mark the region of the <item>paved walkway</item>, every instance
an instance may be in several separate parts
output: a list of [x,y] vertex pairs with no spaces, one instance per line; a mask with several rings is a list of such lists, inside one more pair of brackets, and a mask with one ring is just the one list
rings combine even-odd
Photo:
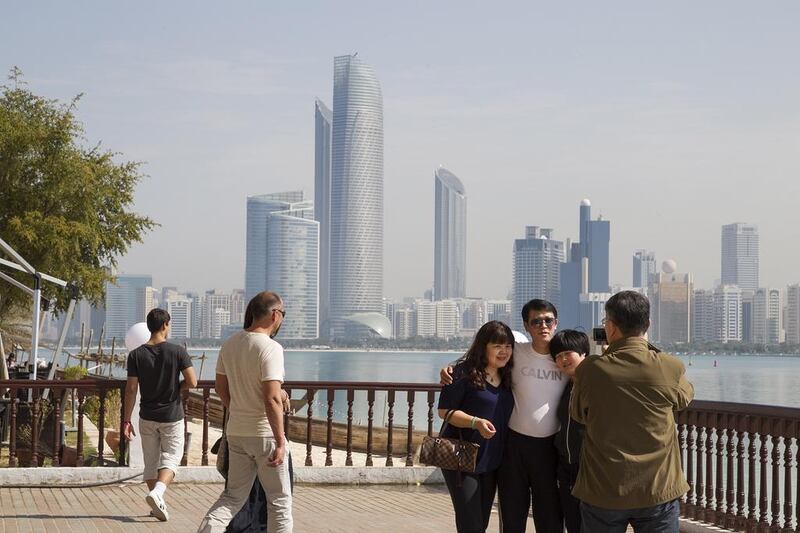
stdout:
[[[148,516],[149,508],[144,500],[146,489],[143,484],[127,484],[81,489],[38,488],[34,489],[18,489],[0,488],[0,532],[10,533],[23,532],[120,532],[131,533],[143,531],[172,532],[193,532],[209,507],[223,489],[221,484],[178,484],[172,486],[166,495],[171,517],[169,522],[162,523]],[[454,531],[453,513],[448,494],[443,486],[300,486],[295,488],[294,509],[295,531],[301,533],[376,531],[383,532],[439,532]],[[497,516],[494,512],[488,531],[498,531]],[[527,531],[533,531],[532,522]]]

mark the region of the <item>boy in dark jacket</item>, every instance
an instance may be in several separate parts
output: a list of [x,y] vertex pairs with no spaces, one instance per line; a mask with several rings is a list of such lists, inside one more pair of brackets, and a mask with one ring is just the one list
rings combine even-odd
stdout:
[[585,427],[570,418],[569,407],[575,370],[588,354],[590,349],[589,339],[583,332],[572,330],[565,330],[554,334],[550,344],[550,353],[562,373],[570,379],[561,397],[557,410],[557,415],[560,422],[560,429],[555,439],[555,445],[558,451],[558,464],[557,475],[560,499],[566,527],[568,533],[581,533],[581,524],[580,503],[571,493],[578,475],[580,454]]

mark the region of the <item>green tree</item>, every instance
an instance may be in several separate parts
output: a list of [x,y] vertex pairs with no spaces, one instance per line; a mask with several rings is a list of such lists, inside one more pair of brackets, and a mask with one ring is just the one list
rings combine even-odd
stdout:
[[[124,254],[132,243],[141,240],[144,233],[155,226],[154,221],[131,211],[135,186],[143,176],[138,162],[116,162],[120,154],[96,146],[87,147],[83,126],[74,113],[81,94],[67,104],[38,96],[29,90],[18,67],[9,74],[9,84],[0,87],[0,236],[37,269],[74,284],[78,295],[96,304],[102,301],[106,282],[113,279],[107,267],[116,265],[117,258]],[[0,326],[6,325],[31,305],[31,297],[8,283],[0,282]],[[54,301],[56,311],[65,311],[70,295],[64,289],[49,283],[42,283],[43,296]],[[30,275],[2,270],[30,286]]]

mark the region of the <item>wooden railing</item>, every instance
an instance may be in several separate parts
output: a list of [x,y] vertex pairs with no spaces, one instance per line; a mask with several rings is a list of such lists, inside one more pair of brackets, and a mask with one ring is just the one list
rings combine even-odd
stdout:
[[[124,438],[119,438],[119,448],[115,457],[106,457],[106,399],[112,391],[118,390],[120,399],[119,421],[124,418],[124,380],[99,380],[86,379],[73,381],[59,380],[0,380],[0,390],[8,388],[8,397],[4,400],[8,425],[8,467],[23,466],[38,467],[46,455],[50,458],[53,466],[60,466],[64,444],[61,440],[61,427],[67,394],[74,394],[76,399],[77,421],[76,466],[84,466],[84,411],[88,397],[94,396],[98,398],[97,430],[98,435],[96,464],[106,466],[123,466],[127,464],[127,444]],[[23,427],[30,428],[30,437],[18,440],[18,432],[21,428],[18,419],[24,411],[27,420]],[[42,434],[48,435],[49,446],[42,446]],[[20,440],[30,448],[18,448]],[[26,460],[20,461],[21,452],[25,452]],[[49,414],[44,416],[43,409],[46,405]],[[122,430],[121,426],[115,429],[121,436]],[[52,425],[46,428],[48,419]],[[48,397],[44,398],[46,390]]]
[[[698,400],[677,415],[682,466],[691,487],[681,503],[682,516],[730,529],[743,531],[800,532],[800,492],[798,488],[798,440],[800,436],[800,409]],[[304,392],[304,406],[299,416],[285,416],[285,426],[292,439],[305,443],[304,465],[313,466],[312,449],[315,444],[325,447],[325,466],[333,465],[333,448],[345,450],[345,465],[354,465],[354,449],[364,453],[363,466],[373,466],[378,455],[387,466],[393,466],[395,458],[402,457],[406,466],[414,466],[416,448],[422,436],[433,434],[436,395],[440,388],[439,384],[295,381],[284,383],[284,388],[292,397]],[[51,456],[53,465],[59,465],[62,447],[60,426],[66,391],[77,391],[77,435],[83,435],[84,406],[87,397],[99,397],[97,457],[99,465],[126,464],[126,442],[121,438],[116,460],[107,459],[104,437],[107,411],[105,399],[111,391],[120,390],[120,420],[124,412],[124,380],[37,381],[11,380],[0,382],[0,390],[10,388],[7,404],[10,435],[8,454],[8,466],[37,466],[43,454]],[[202,420],[202,465],[209,465],[209,426],[222,423],[222,405],[212,390],[215,382],[209,380],[200,382],[184,405],[187,423],[190,416]],[[19,461],[17,446],[18,416],[23,405],[31,424],[30,455],[27,461]],[[45,419],[52,425],[51,453],[41,450],[40,437]],[[42,392],[49,389],[53,416],[46,419],[42,414]],[[77,465],[84,464],[83,439],[77,438]],[[376,397],[384,411],[384,418],[375,420]],[[361,424],[354,423],[354,408],[366,414]],[[337,401],[345,411],[334,414]],[[188,465],[188,455],[185,451],[182,464]]]
[[800,409],[722,402],[694,401],[688,409],[679,413],[677,419],[682,463],[690,488],[681,505],[682,516],[732,530],[754,532],[800,532],[800,494],[798,490],[797,446],[800,435]]

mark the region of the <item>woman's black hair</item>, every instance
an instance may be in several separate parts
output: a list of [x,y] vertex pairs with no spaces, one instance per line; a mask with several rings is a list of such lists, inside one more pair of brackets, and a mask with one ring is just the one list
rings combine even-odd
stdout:
[[513,349],[515,342],[512,330],[505,323],[498,321],[489,321],[478,330],[472,344],[465,354],[457,361],[457,368],[462,375],[471,381],[474,386],[481,389],[485,388],[487,359],[486,354],[486,348],[489,343],[502,344],[512,344],[512,356],[506,365],[498,370],[501,381],[500,387],[511,388],[511,375],[513,364]]
[[588,355],[590,350],[590,344],[588,336],[584,332],[568,329],[557,332],[552,338],[549,345],[551,357],[555,360],[557,354],[567,351],[572,351],[582,355]]

